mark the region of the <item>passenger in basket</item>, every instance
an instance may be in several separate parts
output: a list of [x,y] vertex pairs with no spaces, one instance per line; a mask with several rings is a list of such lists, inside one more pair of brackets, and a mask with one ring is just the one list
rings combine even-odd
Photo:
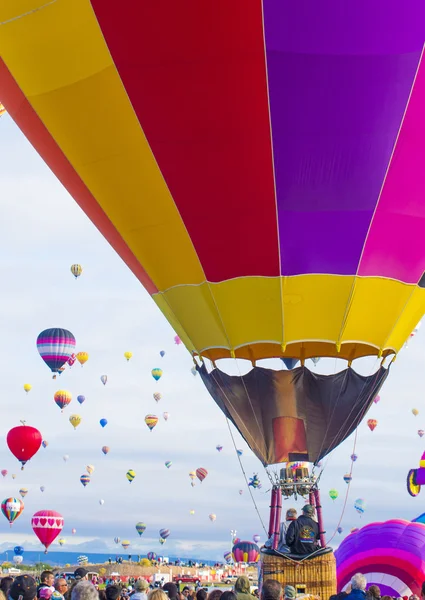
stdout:
[[289,526],[286,537],[286,543],[292,554],[305,556],[318,550],[320,547],[317,543],[319,539],[319,528],[318,524],[313,518],[315,515],[315,507],[307,503],[302,510],[303,514],[298,517],[297,520],[292,522]]

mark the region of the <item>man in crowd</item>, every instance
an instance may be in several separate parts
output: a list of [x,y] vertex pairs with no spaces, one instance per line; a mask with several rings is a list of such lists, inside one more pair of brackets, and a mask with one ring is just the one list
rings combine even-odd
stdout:
[[52,571],[51,571],[46,570],[41,573],[39,586],[37,588],[37,598],[40,598],[40,590],[45,587],[52,588],[53,588],[54,579],[54,575]]
[[268,579],[264,581],[261,592],[261,600],[282,600],[282,585],[276,580]]

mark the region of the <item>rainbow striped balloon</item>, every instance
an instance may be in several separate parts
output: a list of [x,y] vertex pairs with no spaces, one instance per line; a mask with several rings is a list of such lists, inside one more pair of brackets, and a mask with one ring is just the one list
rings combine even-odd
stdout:
[[75,338],[71,332],[65,329],[59,328],[51,328],[42,331],[37,338],[37,349],[41,357],[53,373],[61,373],[60,369],[65,365],[75,350],[76,343]]
[[155,426],[157,425],[158,421],[159,420],[157,416],[149,414],[145,418],[145,422],[149,429],[152,431]]

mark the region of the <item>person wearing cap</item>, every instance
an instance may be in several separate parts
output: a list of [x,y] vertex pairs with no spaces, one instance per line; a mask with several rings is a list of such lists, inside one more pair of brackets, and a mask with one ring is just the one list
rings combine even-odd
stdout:
[[84,580],[88,580],[88,575],[89,571],[82,567],[80,567],[75,570],[74,575],[75,580],[79,580],[80,581]]
[[319,528],[318,524],[313,518],[315,514],[315,508],[310,504],[306,504],[302,510],[302,514],[294,521],[290,524],[286,536],[286,543],[292,554],[303,556],[310,554],[318,550],[320,547],[317,543],[319,539]]
[[146,580],[142,579],[138,579],[140,580],[135,581],[134,585],[135,593],[132,594],[131,597],[134,600],[147,600],[147,592],[149,588],[149,584]]
[[284,600],[295,600],[296,598],[296,591],[294,587],[290,585],[286,585],[284,589]]
[[51,571],[46,570],[41,573],[40,578],[40,583],[38,587],[37,588],[37,598],[40,598],[40,590],[45,587],[52,588],[54,583],[54,575],[52,571]]
[[[290,551],[286,543],[286,535],[289,527],[291,523],[297,519],[297,512],[295,508],[291,508],[286,511],[285,521],[282,522],[280,526],[280,532],[277,550],[281,553],[287,553]],[[270,539],[265,542],[264,546],[269,549],[272,548],[273,540],[273,535]]]
[[26,575],[20,575],[16,577],[10,588],[8,598],[11,600],[35,600],[37,596],[37,586],[36,582],[32,576]]

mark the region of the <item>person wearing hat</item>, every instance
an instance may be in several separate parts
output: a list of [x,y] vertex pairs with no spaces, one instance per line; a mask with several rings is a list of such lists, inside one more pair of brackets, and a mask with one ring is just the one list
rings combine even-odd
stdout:
[[303,556],[310,554],[320,548],[317,542],[319,539],[319,528],[318,524],[313,518],[315,514],[315,508],[310,504],[306,504],[302,510],[302,514],[294,521],[289,526],[286,536],[286,543],[292,554]]
[[84,580],[88,580],[88,575],[89,571],[82,567],[80,567],[75,570],[74,575],[75,580],[80,580],[78,581]]
[[140,579],[136,581],[135,580],[134,587],[135,591],[136,592],[131,595],[132,600],[147,600],[147,591],[149,588],[149,583],[144,579]]
[[32,576],[26,575],[19,575],[14,581],[10,588],[9,592],[9,596],[10,600],[35,600],[37,596],[37,586],[36,582]]
[[[291,508],[286,511],[285,521],[282,522],[280,526],[280,532],[277,550],[281,553],[287,553],[290,551],[286,543],[286,535],[289,527],[291,523],[297,519],[297,512],[295,508]],[[264,546],[269,549],[272,548],[273,542],[273,535],[270,539],[265,542]]]

